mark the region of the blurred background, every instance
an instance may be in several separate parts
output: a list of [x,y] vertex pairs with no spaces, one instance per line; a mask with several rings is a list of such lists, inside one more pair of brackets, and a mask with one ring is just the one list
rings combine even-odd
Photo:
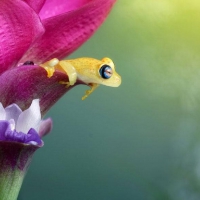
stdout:
[[42,199],[49,200],[133,200],[200,200],[200,194],[200,0],[118,0],[107,20],[92,38],[69,58],[73,58],[86,56],[100,59],[105,56],[113,59],[115,63],[117,72],[122,76],[122,85],[118,88],[113,88],[101,86],[88,98],[83,102],[81,98],[87,88],[86,86],[78,86],[65,95],[50,111],[47,116],[52,116],[54,123],[54,128],[50,135],[44,138],[45,146],[36,153],[22,187],[19,200],[38,200]]

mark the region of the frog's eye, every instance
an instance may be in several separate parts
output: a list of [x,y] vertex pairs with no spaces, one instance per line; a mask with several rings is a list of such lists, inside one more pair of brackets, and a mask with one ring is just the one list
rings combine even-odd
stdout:
[[105,64],[106,65],[104,65],[100,68],[99,72],[102,78],[107,79],[109,79],[112,75],[113,72],[111,67],[110,66]]

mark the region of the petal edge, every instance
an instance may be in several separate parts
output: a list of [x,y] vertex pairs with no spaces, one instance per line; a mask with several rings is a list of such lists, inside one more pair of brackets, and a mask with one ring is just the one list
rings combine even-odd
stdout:
[[53,58],[63,59],[74,51],[79,47],[87,40],[90,38],[103,22],[107,16],[115,2],[115,0],[94,0],[80,8],[81,9],[76,10],[44,20],[43,21],[44,26],[46,31],[44,35],[31,47],[22,59],[21,62],[25,62],[27,60],[32,60],[36,63],[40,64],[44,62]]
[[15,66],[20,59],[30,46],[37,38],[43,34],[44,30],[43,26],[38,16],[31,7],[28,6],[24,1],[18,0],[12,1],[14,0],[1,0],[0,3],[0,39],[1,43],[0,54],[0,74],[10,68]]

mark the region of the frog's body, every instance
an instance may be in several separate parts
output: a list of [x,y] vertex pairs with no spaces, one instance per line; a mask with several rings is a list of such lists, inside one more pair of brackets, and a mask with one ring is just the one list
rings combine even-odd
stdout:
[[99,84],[100,84],[113,87],[118,87],[121,83],[121,77],[116,73],[115,69],[114,64],[111,59],[107,58],[103,58],[102,60],[98,60],[93,58],[81,58],[69,60],[63,60],[59,61],[59,60],[55,58],[51,60],[46,62],[45,63],[40,65],[41,66],[47,71],[47,75],[49,78],[54,75],[55,70],[60,71],[67,74],[69,78],[69,82],[65,82],[61,81],[60,83],[62,84],[66,84],[67,87],[74,85],[78,79],[85,83],[89,86],[91,87],[91,89],[86,91],[86,95],[82,97],[82,101],[97,88]]

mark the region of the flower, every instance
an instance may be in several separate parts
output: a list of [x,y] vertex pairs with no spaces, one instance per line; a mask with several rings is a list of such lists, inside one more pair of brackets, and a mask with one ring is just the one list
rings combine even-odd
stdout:
[[[51,118],[43,121],[41,119],[54,103],[72,87],[67,88],[58,82],[63,81],[68,81],[68,76],[61,72],[56,71],[51,78],[48,78],[45,70],[39,65],[53,58],[63,59],[78,48],[88,39],[89,39],[106,18],[115,0],[17,0],[1,0],[0,3],[0,165],[0,199],[5,199],[7,200],[16,199],[20,189],[22,181],[31,160],[32,155],[37,149],[43,145],[41,137],[47,134],[51,129]],[[79,80],[74,86],[82,83]]]
[[[10,0],[2,0],[0,3],[0,39],[1,43],[0,56],[0,101],[5,108],[15,102],[22,110],[28,109],[33,99],[39,99],[42,117],[58,99],[71,88],[67,88],[63,85],[59,84],[59,81],[68,81],[67,75],[57,71],[52,78],[47,78],[45,70],[37,65],[47,61],[55,57],[61,59],[67,56],[78,48],[88,39],[89,39],[106,18],[115,0],[75,0],[71,1],[59,0]],[[35,65],[22,65],[27,61],[32,61]],[[78,82],[75,85],[82,83]]]
[[41,116],[39,104],[39,99],[34,99],[36,100],[33,100],[31,105],[27,110],[23,111],[20,109],[18,105],[14,104],[13,104],[9,106],[4,109],[1,103],[0,104],[0,141],[7,141],[18,142],[26,144],[29,144],[41,146],[44,144],[40,138],[51,130],[52,122],[51,124],[51,119],[43,120],[41,120]]
[[[51,123],[47,123],[47,121],[42,121],[41,116],[39,103],[39,99],[35,99],[27,110],[22,111],[17,104],[13,104],[4,108],[0,102],[0,165],[1,163],[0,172],[0,188],[1,192],[0,195],[0,199],[16,199],[24,176],[26,172],[30,162],[33,154],[38,148],[43,146],[43,141],[41,140],[41,136],[49,131],[51,127]],[[46,122],[47,124],[46,129],[42,128],[44,123],[46,126]],[[9,189],[9,193],[6,191]]]

